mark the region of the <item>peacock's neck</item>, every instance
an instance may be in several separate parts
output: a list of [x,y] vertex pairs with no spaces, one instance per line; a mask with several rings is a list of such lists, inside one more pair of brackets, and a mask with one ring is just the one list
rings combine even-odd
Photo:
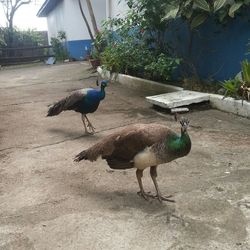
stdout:
[[187,132],[185,131],[186,132],[182,132],[180,136],[173,136],[167,139],[165,144],[166,144],[167,149],[174,154],[175,154],[179,157],[183,156],[189,153],[189,152],[191,148],[191,141],[189,136]]
[[105,97],[105,87],[101,86],[100,93],[100,100],[103,100]]

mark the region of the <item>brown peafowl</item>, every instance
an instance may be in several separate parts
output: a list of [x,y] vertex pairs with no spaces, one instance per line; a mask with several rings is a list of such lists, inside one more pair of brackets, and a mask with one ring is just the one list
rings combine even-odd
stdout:
[[[156,178],[157,176],[157,166],[161,164],[169,162],[178,158],[186,156],[191,151],[191,141],[187,131],[189,120],[185,118],[180,119],[181,129],[181,135],[178,135],[169,128],[163,125],[155,124],[137,124],[128,126],[123,129],[104,138],[99,142],[78,154],[74,160],[78,162],[82,160],[96,161],[99,156],[106,160],[111,169],[123,169],[136,168],[136,175],[140,190],[139,194],[148,201],[148,197],[158,198],[161,203],[162,200],[174,202],[174,200],[168,198],[172,196],[163,197],[160,192]],[[150,167],[150,174],[156,190],[156,194],[155,196],[145,193],[142,182],[143,171],[148,167]]]
[[[107,86],[108,82],[107,80],[102,80],[100,89],[86,88],[74,91],[68,96],[60,100],[54,104],[49,108],[47,116],[55,116],[59,114],[63,111],[69,110],[73,110],[82,114],[82,121],[84,126],[85,132],[86,133],[92,134],[96,131],[95,130],[93,126],[89,120],[86,114],[95,112],[99,106],[101,99],[102,101],[105,97],[105,87]],[[85,120],[87,121],[87,125],[86,126]],[[87,126],[90,130],[89,132],[87,128]],[[98,80],[97,83],[98,85]]]

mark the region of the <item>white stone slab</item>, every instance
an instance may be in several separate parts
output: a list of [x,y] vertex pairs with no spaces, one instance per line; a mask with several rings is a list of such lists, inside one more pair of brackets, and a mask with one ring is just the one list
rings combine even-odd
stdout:
[[162,94],[153,96],[146,97],[147,101],[155,105],[165,108],[170,108],[168,109],[189,105],[195,103],[201,103],[199,102],[209,101],[210,97],[210,95],[206,93],[197,92],[193,91],[183,90],[184,91],[179,91],[175,92]]

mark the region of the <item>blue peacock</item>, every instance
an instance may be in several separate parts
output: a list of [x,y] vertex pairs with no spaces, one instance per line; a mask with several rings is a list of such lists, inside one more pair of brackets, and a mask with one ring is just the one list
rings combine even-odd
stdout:
[[[55,116],[59,114],[63,111],[69,110],[73,110],[82,114],[82,120],[86,134],[93,134],[95,133],[95,129],[87,117],[87,113],[92,113],[96,111],[100,103],[105,97],[105,88],[107,87],[108,81],[106,80],[102,80],[99,89],[89,88],[80,89],[72,92],[71,94],[55,103],[49,108],[47,116]],[[97,80],[97,84],[98,86],[98,82]]]

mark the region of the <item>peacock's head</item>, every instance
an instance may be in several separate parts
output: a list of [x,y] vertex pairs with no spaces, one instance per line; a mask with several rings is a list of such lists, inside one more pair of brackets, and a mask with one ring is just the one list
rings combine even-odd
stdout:
[[180,120],[181,128],[181,132],[183,133],[187,132],[187,130],[189,126],[189,122],[190,122],[188,118],[183,118],[183,116]]
[[102,80],[101,83],[101,87],[103,88],[107,87],[108,83],[108,80]]

